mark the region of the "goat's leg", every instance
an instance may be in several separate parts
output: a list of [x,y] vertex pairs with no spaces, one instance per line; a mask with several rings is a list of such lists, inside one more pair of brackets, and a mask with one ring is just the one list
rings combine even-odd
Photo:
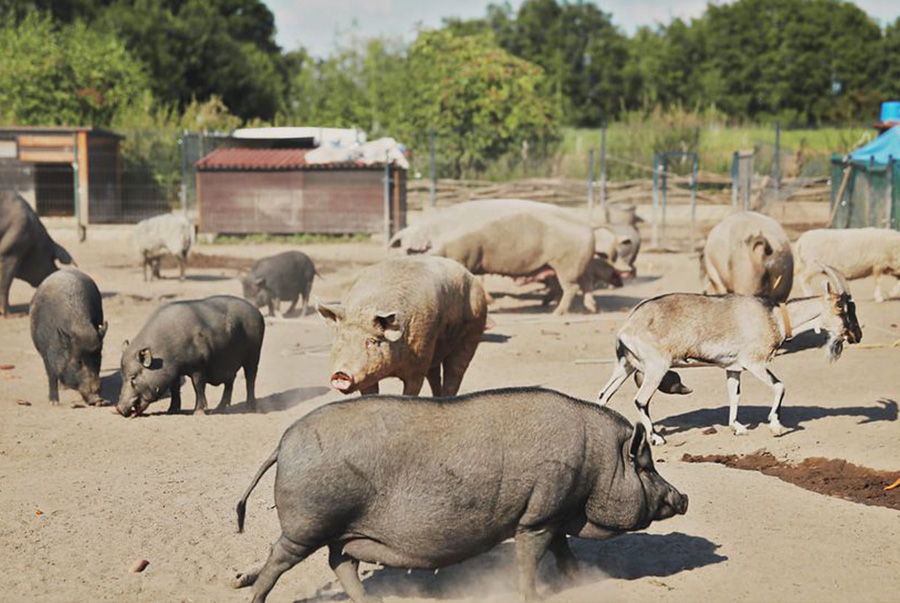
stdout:
[[668,364],[655,363],[654,365],[645,367],[646,371],[644,375],[644,380],[636,395],[634,402],[640,413],[640,419],[645,429],[650,435],[651,444],[656,445],[660,445],[665,443],[665,438],[654,429],[649,413],[649,406],[650,400],[665,376],[669,368]]
[[733,430],[735,435],[747,435],[748,431],[746,426],[738,422],[737,418],[740,394],[741,369],[727,369],[726,372],[729,401],[729,415],[728,424]]
[[811,283],[813,278],[820,274],[820,272],[805,268],[799,276],[799,280],[804,296],[810,296],[814,295]]
[[608,405],[609,400],[627,379],[636,369],[628,361],[623,354],[618,360],[612,375],[606,384],[600,392],[598,398],[598,403],[602,406]]
[[782,382],[770,371],[761,365],[746,368],[751,372],[759,379],[771,387],[775,395],[772,408],[769,414],[769,428],[775,436],[782,435],[787,431],[780,422],[780,410],[785,394],[785,388]]

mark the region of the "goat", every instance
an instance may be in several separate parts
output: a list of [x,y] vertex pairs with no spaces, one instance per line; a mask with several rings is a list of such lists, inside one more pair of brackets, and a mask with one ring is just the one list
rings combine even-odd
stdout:
[[833,362],[841,356],[844,340],[854,343],[861,341],[862,335],[855,313],[855,305],[845,279],[830,266],[821,266],[827,277],[824,297],[797,298],[779,305],[762,298],[736,295],[712,296],[682,293],[667,294],[643,301],[633,309],[617,336],[616,348],[617,364],[611,377],[599,394],[599,404],[603,406],[633,372],[639,388],[634,400],[640,414],[640,419],[655,445],[665,443],[665,438],[654,429],[649,414],[649,402],[655,390],[681,394],[691,393],[670,368],[703,364],[717,366],[726,370],[730,406],[728,424],[737,436],[747,434],[747,428],[737,421],[741,373],[746,370],[771,387],[775,395],[768,421],[773,434],[780,435],[787,432],[780,422],[780,410],[785,394],[785,387],[766,366],[773,358],[779,346],[794,335],[819,327],[829,333],[827,356]]

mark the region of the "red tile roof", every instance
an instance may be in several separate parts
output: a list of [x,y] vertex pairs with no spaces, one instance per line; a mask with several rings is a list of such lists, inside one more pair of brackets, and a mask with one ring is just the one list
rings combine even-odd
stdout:
[[306,154],[313,149],[259,149],[237,148],[220,148],[207,155],[196,163],[197,170],[285,170],[308,169],[361,168],[372,168],[378,166],[367,166],[357,162],[347,162],[327,164],[308,164],[305,159]]

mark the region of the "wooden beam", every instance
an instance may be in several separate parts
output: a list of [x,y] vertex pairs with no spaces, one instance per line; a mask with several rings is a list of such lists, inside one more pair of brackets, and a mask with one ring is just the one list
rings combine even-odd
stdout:
[[[38,148],[63,148],[72,149],[72,135],[18,135],[18,141],[20,146]],[[77,135],[81,136],[86,134],[82,132]]]
[[19,147],[19,161],[37,163],[65,163],[70,164],[75,161],[75,155],[71,150],[67,151],[47,149],[28,149]]
[[89,164],[88,157],[87,132],[78,132],[76,137],[77,143],[78,179],[78,183],[80,195],[80,223],[86,226],[89,222],[89,218],[90,214],[89,209],[90,205],[89,188]]

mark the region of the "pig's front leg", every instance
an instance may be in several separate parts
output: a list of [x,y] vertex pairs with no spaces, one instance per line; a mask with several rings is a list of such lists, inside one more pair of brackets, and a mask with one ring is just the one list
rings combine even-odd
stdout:
[[526,602],[539,601],[536,589],[537,568],[548,547],[555,536],[555,532],[547,528],[535,529],[521,527],[515,537],[515,544],[517,565],[519,576],[520,593],[524,598]]
[[178,414],[181,410],[181,398],[180,394],[181,384],[181,379],[179,375],[170,386],[170,404],[167,413],[170,414]]
[[204,373],[198,371],[191,376],[192,383],[195,391],[196,399],[196,404],[194,414],[206,414],[207,408],[207,402],[205,394],[206,381]]

